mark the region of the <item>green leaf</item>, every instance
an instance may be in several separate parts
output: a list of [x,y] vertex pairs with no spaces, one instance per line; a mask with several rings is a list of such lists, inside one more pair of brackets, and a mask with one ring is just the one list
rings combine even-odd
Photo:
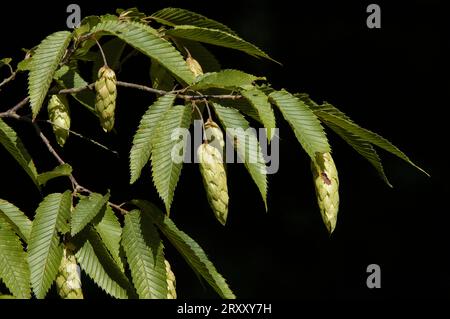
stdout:
[[108,294],[116,298],[122,299],[131,298],[134,296],[131,286],[126,276],[121,271],[119,267],[111,256],[97,233],[91,229],[87,229],[79,235],[82,235],[83,242],[79,249],[75,253],[76,258],[80,266],[94,282]]
[[236,139],[237,143],[236,150],[240,158],[244,162],[245,166],[258,188],[263,199],[266,208],[267,210],[267,172],[265,162],[260,145],[258,141],[255,133],[250,127],[246,119],[236,109],[224,107],[217,103],[212,103],[216,113],[222,125],[226,130],[228,135],[233,134],[232,140]]
[[125,223],[122,240],[122,244],[124,248],[130,268],[134,286],[138,294],[140,299],[166,299],[168,292],[167,276],[163,251],[164,247],[157,231],[150,218],[142,213],[137,209],[125,215]]
[[74,236],[78,233],[102,211],[107,203],[109,199],[110,195],[109,193],[104,196],[100,194],[96,193],[92,193],[89,197],[85,197],[81,199],[75,208],[72,215],[71,226],[71,235]]
[[172,153],[177,146],[181,146],[182,142],[186,147],[186,141],[180,141],[177,136],[172,137],[176,130],[189,127],[191,120],[191,108],[181,105],[177,105],[169,109],[166,113],[164,117],[160,122],[155,133],[152,151],[152,175],[155,186],[166,207],[166,211],[169,213],[174,193],[182,168],[182,161],[174,161],[172,158]]
[[37,178],[40,185],[44,185],[50,180],[59,177],[66,176],[70,176],[72,172],[72,167],[68,164],[61,164],[51,171],[46,172],[39,174]]
[[243,86],[247,85],[251,85],[254,81],[259,80],[264,80],[264,77],[257,77],[253,75],[237,70],[230,69],[226,69],[219,72],[206,73],[197,77],[196,81],[191,88],[193,90],[202,90],[210,88],[221,88],[234,89]]
[[321,111],[316,112],[319,117],[325,121],[333,124],[357,136],[363,140],[379,147],[396,156],[405,161],[420,171],[429,176],[429,174],[410,160],[408,156],[386,139],[375,133],[359,126],[351,121],[339,116]]
[[[66,89],[75,88],[82,88],[88,86],[89,83],[86,82],[77,71],[71,69],[67,66],[62,66],[55,74],[55,79],[59,85]],[[95,109],[95,93],[90,90],[83,90],[83,91],[76,93],[71,94],[76,100],[84,106],[90,111],[97,116]]]
[[269,97],[278,107],[286,120],[292,128],[297,138],[297,139],[314,162],[316,153],[325,153],[330,152],[330,147],[322,126],[320,122],[310,108],[301,100],[288,92],[284,90],[272,92]]
[[189,85],[194,81],[194,75],[189,69],[185,61],[179,52],[166,40],[158,36],[155,30],[145,25],[135,22],[115,21],[109,20],[97,24],[90,32],[99,32],[104,31],[115,35],[139,51],[155,60],[170,71],[173,75]]
[[156,206],[149,202],[144,200],[133,200],[132,203],[139,207],[142,211],[150,217],[160,230],[164,234],[183,257],[193,270],[205,279],[208,283],[222,298],[231,299],[236,298],[223,277],[218,272],[203,250],[194,240],[181,230],[179,230],[169,217],[164,215]]
[[250,102],[252,106],[256,109],[258,116],[261,120],[264,126],[267,130],[267,137],[270,142],[275,132],[276,125],[274,112],[268,100],[268,98],[263,92],[256,88],[252,86],[241,91],[242,96]]
[[37,180],[37,173],[35,165],[31,157],[25,148],[21,140],[14,130],[9,126],[0,118],[0,142],[5,148],[14,158],[25,171],[33,181],[40,190],[39,184]]
[[27,299],[31,297],[30,280],[30,272],[28,267],[26,254],[24,251],[21,243],[10,224],[9,224],[0,213],[0,281],[4,282],[6,286],[16,298],[20,298]]
[[[105,55],[109,67],[115,71],[117,71],[120,65],[120,59],[125,48],[126,44],[121,39],[117,38],[113,38],[102,45],[102,49]],[[103,58],[100,52],[97,53],[92,70],[92,80],[95,81],[98,79],[98,70],[102,67],[104,63]]]
[[[211,99],[214,101],[221,104],[222,106],[234,108],[259,123],[264,125],[261,120],[257,111],[253,106],[248,100],[244,98],[238,99]],[[214,89],[209,91],[208,89],[207,94],[229,94],[223,90],[218,90]]]
[[124,271],[124,264],[121,258],[120,253],[120,242],[122,234],[122,229],[119,221],[109,205],[108,205],[102,218],[95,226],[95,228],[112,257],[123,273]]
[[169,94],[162,96],[151,105],[141,119],[139,126],[133,139],[133,144],[130,153],[130,170],[131,176],[130,183],[132,184],[139,178],[142,169],[149,160],[152,148],[152,143],[155,136],[156,128],[166,112],[172,106],[176,96]]
[[175,81],[171,74],[155,60],[152,60],[151,64],[150,73],[151,80],[153,88],[166,91],[171,91],[175,85]]
[[5,65],[10,67],[10,63],[12,62],[12,58],[4,58],[0,59],[0,68],[4,66],[5,66]]
[[381,177],[390,188],[392,186],[386,175],[379,155],[371,144],[354,134],[332,123],[327,121],[320,117],[320,111],[327,113],[333,114],[346,120],[351,121],[351,119],[342,112],[333,106],[329,104],[326,107],[320,106],[311,100],[307,94],[296,94],[296,96],[303,100],[315,113],[323,122],[327,126],[337,134],[361,155],[371,163],[378,172]]
[[25,242],[28,242],[31,230],[32,223],[26,215],[18,208],[14,205],[0,198],[0,218],[2,218],[9,223],[12,228],[16,234],[20,236]]
[[31,70],[31,66],[32,58],[30,57],[31,58],[27,58],[21,61],[17,64],[17,70],[20,71],[27,71]]
[[220,71],[221,67],[220,64],[214,55],[206,48],[201,44],[195,41],[186,40],[186,39],[177,38],[175,42],[180,51],[184,51],[188,50],[192,57],[198,61],[202,68],[204,72],[213,72]]
[[40,43],[32,59],[31,69],[28,78],[28,89],[30,98],[30,102],[34,120],[40,110],[46,96],[56,70],[71,40],[71,33],[66,31],[60,31],[50,35]]
[[44,198],[37,209],[33,223],[28,248],[28,259],[31,275],[31,283],[36,298],[43,299],[46,295],[57,274],[63,253],[63,248],[58,237],[57,230],[62,227],[70,216],[71,198],[71,194],[69,190],[62,194],[58,193],[51,194]]
[[189,11],[185,9],[177,8],[165,8],[152,14],[150,17],[158,22],[169,26],[184,25],[190,25],[199,27],[203,27],[213,29],[221,30],[230,34],[235,35],[237,34],[224,24],[208,18],[202,15]]
[[172,29],[166,31],[166,35],[202,42],[233,49],[241,51],[253,56],[262,57],[278,63],[277,61],[273,59],[263,51],[256,46],[244,40],[239,37],[220,30],[199,27],[186,25],[176,26]]

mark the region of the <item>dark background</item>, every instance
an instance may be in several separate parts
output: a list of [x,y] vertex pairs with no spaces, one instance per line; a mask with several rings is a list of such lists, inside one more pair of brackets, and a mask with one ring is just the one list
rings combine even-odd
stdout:
[[[222,22],[281,62],[283,66],[250,57],[235,51],[212,48],[225,68],[237,68],[258,75],[266,75],[275,88],[285,88],[293,92],[307,92],[318,101],[326,100],[338,106],[358,123],[383,135],[407,153],[411,159],[432,175],[428,178],[405,163],[384,152],[380,152],[394,189],[387,187],[368,163],[330,131],[329,135],[335,160],[339,170],[341,203],[337,227],[330,239],[322,222],[316,203],[308,159],[280,116],[280,171],[269,177],[269,210],[266,214],[256,187],[242,166],[228,165],[230,201],[229,220],[226,228],[218,224],[208,206],[197,167],[185,164],[175,196],[171,216],[179,227],[199,242],[239,297],[321,299],[450,298],[449,229],[449,200],[446,109],[449,96],[449,20],[443,7],[444,1],[376,1],[381,6],[382,29],[367,29],[366,22],[368,1],[171,1],[79,1],[83,16],[115,12],[115,8],[136,6],[148,14],[169,5],[187,8]],[[152,185],[148,166],[136,186],[128,186],[128,153],[133,134],[141,116],[154,98],[150,95],[120,88],[117,112],[117,136],[105,135],[94,117],[77,104],[72,105],[73,130],[98,140],[121,153],[119,158],[71,135],[61,155],[73,165],[78,181],[100,193],[110,188],[115,203],[135,197],[150,199],[163,207]],[[33,2],[3,1],[0,25],[1,46],[0,57],[22,58],[20,49],[34,46],[50,33],[65,29],[67,1]],[[31,215],[41,198],[27,177],[4,149],[0,147],[0,197],[15,203]],[[176,251],[168,247],[167,254],[177,276],[177,288],[180,298],[216,298],[215,293],[202,285]],[[56,164],[27,125],[6,120],[20,132],[25,144],[36,159],[39,170],[50,169]],[[118,76],[120,80],[148,84],[148,59],[135,56]],[[0,93],[0,110],[6,110],[26,95],[25,78],[24,74]],[[381,289],[370,290],[366,286],[366,266],[379,263],[382,272]],[[103,293],[92,284],[86,284],[85,297],[104,298]],[[64,180],[50,182],[45,192],[60,191],[69,186]],[[44,131],[51,137],[51,131],[47,126]]]

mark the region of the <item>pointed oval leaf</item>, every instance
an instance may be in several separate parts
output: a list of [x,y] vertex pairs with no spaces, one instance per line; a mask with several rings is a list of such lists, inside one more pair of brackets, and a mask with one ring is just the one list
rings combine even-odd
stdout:
[[170,91],[174,88],[175,84],[175,81],[173,77],[166,68],[165,68],[159,64],[156,60],[152,60],[150,70],[150,76],[152,84],[152,87],[159,90]]
[[194,77],[180,53],[173,47],[171,43],[159,36],[155,30],[146,25],[135,22],[108,20],[96,25],[90,32],[107,32],[115,35],[139,51],[155,60],[170,71],[173,75],[187,84],[192,84]]
[[326,153],[331,151],[326,135],[320,122],[310,108],[301,100],[288,92],[284,90],[272,92],[269,97],[280,110],[283,116],[290,125],[303,148],[314,162],[316,153]]
[[35,119],[42,105],[53,78],[53,76],[70,42],[72,34],[67,31],[60,31],[50,35],[39,44],[32,59],[28,80],[28,89],[33,117]]
[[96,193],[92,193],[89,197],[82,198],[76,206],[74,210],[72,215],[71,226],[71,235],[73,236],[80,232],[83,228],[97,216],[105,207],[109,199],[110,195],[109,193],[104,196],[100,194]]
[[132,298],[134,294],[133,293],[132,288],[126,276],[121,271],[119,267],[111,256],[97,233],[91,229],[85,229],[84,233],[79,234],[84,238],[77,238],[82,241],[80,248],[76,251],[75,255],[80,266],[93,281],[108,294],[116,298],[123,299]]
[[71,175],[72,171],[72,167],[68,164],[65,163],[60,165],[56,167],[51,171],[42,173],[38,175],[38,181],[40,185],[44,185],[50,180],[59,177],[67,176]]
[[105,213],[102,218],[95,226],[96,231],[100,236],[105,246],[108,250],[114,260],[121,270],[124,273],[124,264],[120,252],[120,242],[122,234],[122,228],[119,221],[117,217],[114,213],[109,205],[106,206]]
[[26,215],[18,208],[14,205],[0,198],[0,218],[3,217],[5,221],[7,221],[18,236],[19,235],[27,244],[31,231],[32,223]]
[[191,89],[194,90],[202,90],[210,88],[219,88],[234,89],[238,88],[242,86],[251,85],[254,81],[259,80],[264,80],[264,77],[257,77],[253,75],[237,70],[231,69],[227,69],[217,72],[207,73],[197,77],[195,82]]
[[223,277],[218,272],[201,247],[194,240],[181,230],[179,230],[169,217],[164,215],[156,206],[149,202],[144,200],[133,200],[132,203],[139,207],[143,213],[148,215],[160,230],[164,234],[183,257],[193,270],[204,278],[208,283],[222,298],[229,299],[234,299],[236,298]]
[[24,251],[21,243],[10,224],[9,224],[0,213],[0,281],[4,282],[6,286],[16,298],[27,299],[31,297],[30,280],[30,274],[26,254]]
[[180,51],[184,51],[187,49],[193,58],[197,60],[201,66],[204,72],[216,72],[221,70],[221,66],[216,57],[204,46],[198,42],[184,39],[178,38],[175,43]]
[[356,135],[328,121],[320,116],[321,112],[330,113],[349,121],[353,122],[347,115],[332,105],[331,104],[323,105],[319,105],[312,100],[307,93],[296,93],[295,96],[299,98],[308,105],[323,123],[337,134],[370,163],[375,168],[382,179],[389,187],[393,187],[386,176],[380,157],[372,145]]
[[241,93],[244,98],[247,99],[256,111],[258,115],[267,131],[267,137],[270,142],[275,132],[276,125],[274,112],[269,101],[267,96],[261,91],[255,87],[251,86],[252,87],[241,90]]
[[0,142],[5,148],[14,158],[25,171],[33,181],[36,186],[40,189],[39,184],[37,178],[38,174],[33,160],[24,146],[21,140],[14,130],[9,126],[0,118]]
[[191,25],[199,27],[203,27],[213,29],[221,30],[228,33],[233,35],[237,35],[235,32],[225,25],[221,23],[201,15],[185,9],[177,8],[172,8],[168,7],[170,8],[165,8],[152,14],[151,18],[162,24],[170,26],[181,25]]
[[238,155],[244,163],[247,170],[257,186],[263,199],[266,208],[267,210],[267,171],[261,147],[257,139],[255,132],[241,113],[235,109],[222,106],[217,103],[212,103],[217,116],[222,125],[226,130],[227,134],[232,140],[236,140],[237,142],[235,147]]
[[58,193],[50,194],[39,204],[33,221],[28,248],[28,260],[31,276],[31,282],[34,294],[39,299],[43,299],[46,295],[57,274],[60,263],[62,258],[63,250],[57,233],[57,229],[66,222],[70,215],[71,199],[71,194],[69,190],[62,194]]
[[320,111],[319,116],[327,121],[345,129],[355,135],[361,138],[365,141],[377,146],[398,157],[411,165],[428,176],[429,174],[410,160],[408,156],[386,139],[379,135],[373,132],[363,128],[354,123],[343,118],[329,113],[321,112]]
[[[105,55],[108,66],[112,69],[117,72],[119,68],[120,64],[120,59],[125,48],[126,44],[125,42],[118,38],[114,38],[102,44],[102,49]],[[100,52],[98,52],[92,68],[92,80],[95,81],[98,79],[98,70],[103,66],[104,62],[103,58]]]
[[168,110],[162,120],[161,120],[155,133],[154,141],[152,149],[152,175],[155,186],[166,207],[166,211],[169,212],[176,186],[178,182],[182,167],[182,161],[174,161],[171,154],[179,148],[176,146],[185,146],[186,141],[179,141],[179,129],[187,129],[191,122],[191,108],[181,105],[177,105]]
[[156,128],[166,112],[172,106],[175,99],[175,95],[168,95],[170,94],[162,96],[151,105],[141,119],[139,126],[133,139],[133,144],[130,153],[130,173],[131,175],[130,184],[132,184],[139,178],[142,169],[146,164],[150,157],[154,135]]
[[179,26],[175,26],[172,30],[166,30],[166,34],[171,36],[202,42],[233,49],[241,51],[253,56],[262,57],[278,63],[277,61],[273,59],[267,54],[256,46],[244,40],[239,37],[220,30],[186,25]]
[[[85,81],[77,71],[73,69],[71,69],[67,66],[64,66],[57,70],[54,76],[58,84],[62,87],[66,89],[73,88],[82,88],[88,86],[89,83]],[[95,115],[98,116],[95,110],[95,93],[90,90],[83,90],[80,92],[70,94],[78,101],[78,102],[84,106],[91,112]]]
[[142,213],[138,210],[135,210],[126,214],[122,242],[127,258],[133,280],[134,287],[135,287],[140,299],[166,299],[168,294],[167,274],[164,260],[163,245],[158,233],[150,218]]

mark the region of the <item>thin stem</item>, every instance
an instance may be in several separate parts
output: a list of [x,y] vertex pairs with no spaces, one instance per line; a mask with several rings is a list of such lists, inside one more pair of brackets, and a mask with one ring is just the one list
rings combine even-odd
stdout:
[[195,101],[191,101],[191,103],[194,108],[198,113],[202,122],[203,134],[203,139],[207,144],[207,138],[206,134],[205,121],[204,121],[202,113],[196,104]]
[[11,75],[3,80],[0,84],[0,88],[8,83],[13,80],[14,80],[16,75],[17,75],[17,71],[13,71],[11,67],[11,66],[7,65],[9,66],[11,71]]
[[99,48],[101,54],[104,62],[104,66],[108,66],[107,60],[103,50],[101,46],[97,40],[97,39],[94,38],[94,39],[96,43]]
[[42,122],[50,124],[53,126],[55,126],[60,129],[67,131],[72,134],[89,142],[118,156],[119,156],[118,152],[110,149],[106,146],[102,144],[79,133],[69,129],[63,127],[57,124],[52,122],[49,120],[39,120],[37,121]]

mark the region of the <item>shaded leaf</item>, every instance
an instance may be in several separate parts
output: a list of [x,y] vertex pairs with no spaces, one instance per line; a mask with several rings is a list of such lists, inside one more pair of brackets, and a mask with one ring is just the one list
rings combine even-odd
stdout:
[[93,193],[88,197],[81,198],[79,202],[76,206],[74,210],[72,215],[71,226],[71,235],[74,236],[79,232],[100,213],[107,203],[109,199],[110,195],[109,193],[104,196],[97,193]]
[[9,126],[0,118],[0,142],[5,148],[14,158],[25,171],[33,181],[40,190],[39,184],[37,180],[37,173],[35,165],[31,157],[28,152],[25,148],[21,140],[14,130]]
[[429,174],[410,160],[408,156],[386,139],[375,133],[363,128],[352,122],[342,117],[337,116],[333,114],[321,111],[317,112],[318,116],[324,120],[342,128],[351,133],[357,136],[363,140],[379,147],[396,156],[405,161],[420,171],[429,176]]
[[90,32],[108,32],[115,35],[130,45],[144,54],[155,60],[166,68],[176,77],[188,84],[192,84],[194,77],[180,53],[166,40],[159,37],[156,31],[148,26],[135,22],[118,21],[112,20],[107,20],[96,25]]
[[29,219],[19,208],[12,204],[0,198],[0,218],[3,218],[11,226],[15,233],[21,237],[25,242],[28,242],[31,231],[32,223]]
[[82,240],[82,243],[77,251],[75,255],[80,266],[93,281],[108,294],[116,298],[122,299],[131,298],[134,296],[131,285],[126,277],[121,271],[119,267],[111,256],[97,233],[91,229],[88,228],[79,235],[83,238],[78,238],[78,241]]
[[[89,83],[85,81],[77,71],[69,68],[68,66],[62,66],[55,74],[55,79],[59,85],[66,89],[73,88],[81,88],[86,87]],[[90,111],[97,116],[95,109],[95,93],[90,90],[83,90],[83,91],[76,93],[71,94],[76,100],[84,106]]]
[[40,185],[44,185],[50,180],[58,177],[69,176],[71,175],[72,171],[72,167],[68,164],[61,164],[51,171],[46,172],[39,174],[37,178]]
[[177,8],[165,8],[152,14],[151,18],[162,24],[170,26],[181,25],[191,25],[199,27],[203,27],[213,29],[221,30],[230,34],[235,35],[237,34],[224,24],[208,18],[202,15],[189,11],[185,9]]
[[122,234],[122,228],[119,221],[117,217],[114,213],[109,205],[107,205],[104,214],[99,222],[95,224],[95,228],[97,232],[100,236],[105,246],[108,250],[114,260],[121,270],[124,273],[124,264],[120,255],[120,242]]
[[165,262],[164,263],[163,245],[158,233],[150,218],[142,213],[137,209],[125,215],[125,223],[122,240],[122,244],[124,248],[130,268],[134,286],[138,294],[141,299],[166,299],[168,292],[167,276]]
[[21,243],[10,224],[5,220],[3,215],[0,212],[0,281],[4,282],[6,286],[16,298],[31,298],[30,279],[30,272],[28,266],[26,254],[24,251]]
[[253,75],[237,70],[230,69],[226,69],[218,72],[207,73],[197,77],[195,83],[191,87],[192,90],[202,90],[210,88],[220,88],[235,89],[243,86],[250,85],[257,80],[264,80],[264,77],[257,77]]
[[166,31],[166,35],[202,42],[233,49],[241,51],[253,56],[262,57],[278,63],[277,61],[273,59],[267,54],[256,46],[244,40],[237,36],[218,30],[185,25],[176,26],[172,29]]
[[150,217],[160,230],[169,240],[179,252],[194,271],[205,279],[208,283],[222,298],[231,299],[236,298],[223,277],[218,272],[203,250],[194,240],[181,230],[179,230],[169,217],[164,215],[157,207],[148,201],[140,200],[133,200],[132,203],[139,207],[142,211]]

